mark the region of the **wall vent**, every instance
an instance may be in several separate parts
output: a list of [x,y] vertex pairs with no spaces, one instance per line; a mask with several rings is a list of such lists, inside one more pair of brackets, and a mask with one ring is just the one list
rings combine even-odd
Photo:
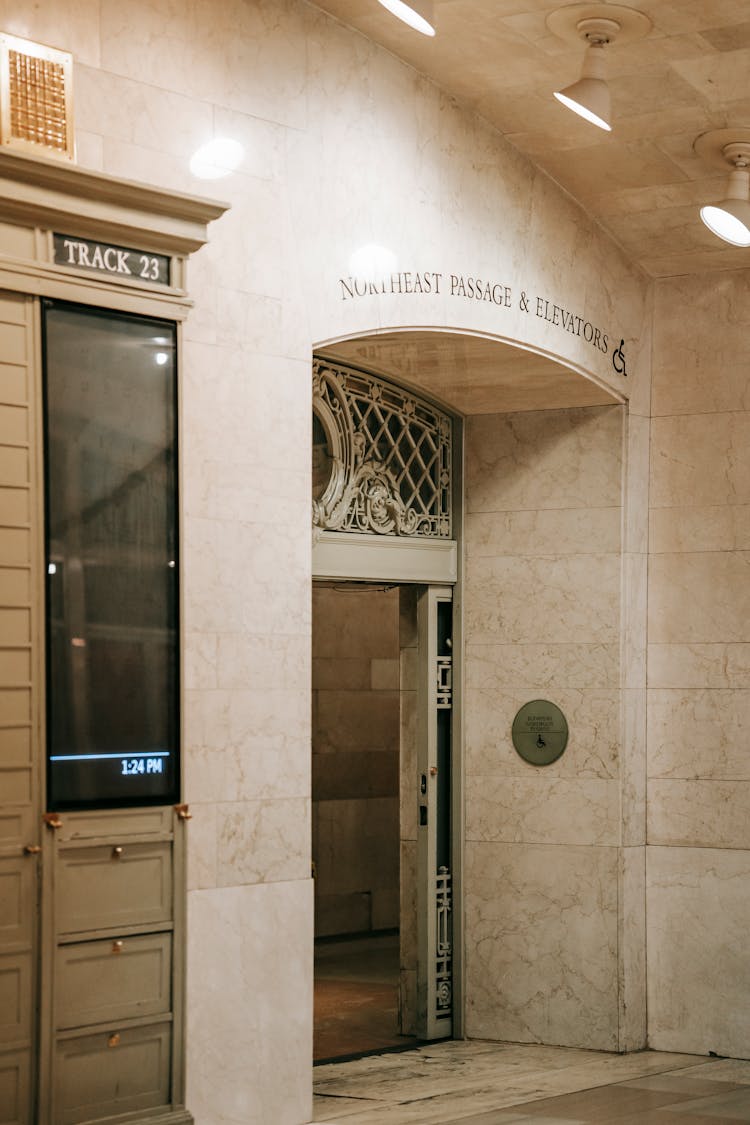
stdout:
[[74,144],[72,113],[72,54],[6,34],[0,34],[0,144],[25,153],[73,160]]

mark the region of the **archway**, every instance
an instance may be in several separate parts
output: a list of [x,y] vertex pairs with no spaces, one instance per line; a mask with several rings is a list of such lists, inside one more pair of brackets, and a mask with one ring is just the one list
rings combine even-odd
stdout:
[[[520,540],[534,526],[548,526],[519,493],[529,486],[539,511],[544,511],[544,491],[548,486],[551,508],[571,515],[561,550],[573,556],[572,529],[576,518],[583,531],[597,531],[599,516],[586,498],[585,471],[597,465],[605,477],[608,506],[606,527],[621,522],[623,400],[595,381],[549,357],[497,340],[463,333],[420,330],[380,332],[327,344],[317,352],[329,361],[352,365],[423,392],[450,409],[467,432],[468,479],[463,479],[463,457],[457,459],[459,485],[454,535],[456,543],[455,610],[459,668],[465,640],[463,636],[468,552],[470,596],[501,590],[501,580],[480,559],[513,559],[514,572],[535,572],[534,554]],[[510,622],[510,678],[518,681],[500,704],[487,707],[480,681],[483,649],[494,650],[486,663],[493,677],[498,676],[498,621],[482,636],[476,605],[470,607],[469,696],[459,678],[451,772],[452,827],[451,850],[455,900],[453,943],[454,993],[453,998],[454,1034],[476,1034],[478,1020],[488,1037],[511,1038],[504,1030],[502,1013],[486,1012],[476,1001],[480,971],[474,930],[482,932],[483,949],[507,946],[507,956],[512,958],[512,941],[495,918],[488,938],[478,892],[477,858],[484,847],[507,846],[496,824],[478,823],[478,809],[482,808],[482,769],[504,801],[514,786],[539,786],[540,779],[517,765],[507,747],[505,710],[538,689],[535,671],[522,686],[518,649],[538,639],[514,635],[523,627]],[[571,471],[575,486],[567,496],[553,476],[545,483],[546,468],[567,448],[579,458]],[[359,578],[399,581],[398,569],[385,575],[372,570],[350,573],[351,555],[332,573],[330,551],[317,574],[336,579]],[[492,465],[485,494],[481,496],[482,458],[498,436],[512,445],[504,466]],[[466,993],[461,908],[469,893],[469,979]],[[571,691],[566,679],[552,671],[543,686],[550,696]],[[574,598],[585,600],[579,576],[557,567]],[[498,482],[503,473],[514,480],[515,495],[498,499]],[[541,582],[529,599],[538,598],[541,612],[548,601]],[[493,539],[504,521],[507,543],[498,550]],[[620,556],[620,541],[606,545],[607,554]],[[470,856],[469,879],[463,879],[465,849]],[[526,846],[523,827],[516,829],[520,846]],[[464,754],[465,741],[470,753],[468,774]],[[468,541],[463,531],[466,519],[469,523]],[[406,540],[395,551],[409,549]],[[488,1026],[497,1016],[497,1030]]]

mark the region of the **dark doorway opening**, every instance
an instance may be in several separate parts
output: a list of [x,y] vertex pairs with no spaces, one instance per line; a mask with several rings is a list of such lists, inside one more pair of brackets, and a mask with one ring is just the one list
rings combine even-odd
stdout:
[[402,727],[409,722],[409,698],[402,698],[400,669],[405,599],[397,586],[344,582],[315,584],[313,594],[313,713],[312,734],[313,852],[315,883],[315,987],[314,1062],[414,1047],[411,961],[416,959],[416,934],[408,916],[402,920],[404,895],[414,898],[408,872],[410,840],[403,840],[403,794]]

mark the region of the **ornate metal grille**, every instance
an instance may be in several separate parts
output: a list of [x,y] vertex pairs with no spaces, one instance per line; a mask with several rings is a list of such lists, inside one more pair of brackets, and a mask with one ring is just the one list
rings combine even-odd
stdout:
[[452,895],[450,871],[442,865],[438,870],[436,885],[437,931],[436,946],[436,1011],[438,1018],[450,1016],[452,1008],[452,943],[451,904]]
[[450,417],[410,392],[401,389],[376,376],[317,358],[313,366],[313,454],[314,458],[313,525],[329,530],[441,538],[451,537],[451,482],[452,426]]
[[452,658],[449,656],[437,656],[437,682],[436,687],[437,709],[451,709],[452,705]]
[[43,151],[45,155],[73,157],[73,134],[71,116],[72,94],[72,55],[9,35],[0,35],[0,71],[2,75],[2,144],[31,151]]

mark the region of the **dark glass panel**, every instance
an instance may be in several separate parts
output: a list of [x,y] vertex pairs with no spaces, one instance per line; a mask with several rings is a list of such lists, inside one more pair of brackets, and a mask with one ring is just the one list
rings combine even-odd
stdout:
[[44,313],[47,554],[48,753],[48,805],[51,809],[176,802],[179,793],[178,630],[176,466],[176,336],[171,323],[45,301]]

